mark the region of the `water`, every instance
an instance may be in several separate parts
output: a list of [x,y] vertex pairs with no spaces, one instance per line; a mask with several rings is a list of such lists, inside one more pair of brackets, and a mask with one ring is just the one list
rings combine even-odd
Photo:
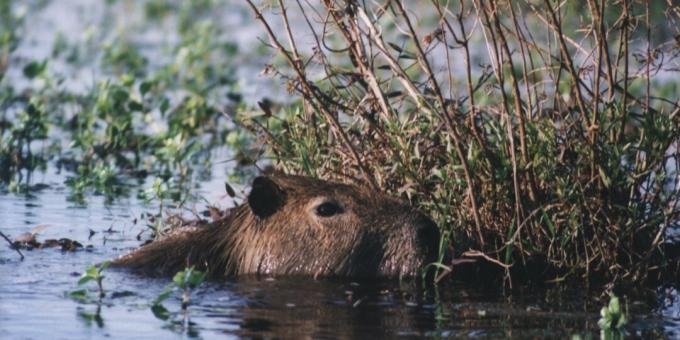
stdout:
[[[0,243],[0,333],[5,339],[154,338],[280,337],[342,338],[451,337],[490,338],[508,337],[525,338],[565,338],[577,334],[598,334],[597,322],[602,300],[585,289],[559,286],[536,288],[519,288],[513,292],[504,292],[496,287],[447,281],[435,288],[422,289],[410,281],[400,282],[392,280],[359,281],[331,279],[317,280],[307,277],[242,277],[223,282],[206,282],[193,293],[186,326],[180,308],[180,294],[176,293],[165,305],[172,314],[168,320],[157,319],[151,311],[151,303],[169,282],[171,278],[149,278],[117,269],[105,270],[104,289],[109,293],[100,306],[94,302],[82,303],[65,295],[76,288],[79,275],[91,264],[111,259],[136,247],[141,243],[136,237],[146,227],[142,225],[140,215],[155,209],[134,198],[121,199],[108,204],[100,197],[91,197],[86,208],[66,200],[68,190],[63,184],[63,174],[57,174],[51,169],[36,180],[50,186],[30,196],[0,192],[0,229],[11,237],[30,231],[38,225],[46,225],[37,240],[66,237],[80,242],[92,249],[68,252],[52,249],[24,251],[24,261],[4,243]],[[632,321],[627,328],[630,336],[674,338],[680,336],[680,296],[675,287],[665,287],[655,291],[632,294],[627,299]],[[202,186],[198,193],[225,207],[232,202],[224,198],[214,184],[224,179],[216,164],[213,181]]]
[[[171,278],[150,278],[115,269],[106,270],[103,285],[108,294],[101,303],[79,301],[68,296],[68,292],[78,289],[78,278],[89,265],[114,258],[139,246],[138,234],[148,229],[143,222],[142,214],[155,212],[158,206],[140,201],[134,194],[108,201],[103,196],[87,196],[87,206],[68,200],[70,189],[63,184],[68,173],[60,172],[50,163],[46,172],[33,173],[32,183],[47,185],[42,189],[24,195],[0,191],[0,230],[12,238],[42,225],[38,240],[69,238],[91,247],[73,252],[50,249],[24,251],[24,261],[0,239],[0,337],[4,339],[159,338],[277,337],[284,338],[419,338],[423,337],[516,338],[566,338],[576,335],[599,335],[597,324],[599,310],[606,300],[584,288],[571,286],[519,287],[510,292],[483,284],[462,283],[446,280],[437,287],[419,288],[415,283],[390,280],[362,281],[331,279],[315,280],[308,277],[238,277],[225,282],[206,282],[193,292],[187,315],[180,312],[180,294],[176,292],[165,304],[171,315],[167,320],[156,317],[150,308],[153,301],[169,282]],[[26,37],[13,57],[15,61],[49,58],[55,36],[44,32],[64,32],[71,37],[87,34],[88,27],[108,27],[129,26],[152,60],[177,38],[136,26],[142,19],[138,12],[129,10],[132,2],[119,1],[113,8],[104,7],[103,2],[83,1],[48,1],[44,3],[29,1]],[[650,338],[680,338],[680,296],[676,286],[635,292],[626,297],[631,319],[626,329],[630,336]],[[213,153],[211,177],[195,192],[206,200],[195,200],[184,212],[205,210],[205,201],[226,209],[234,202],[225,196],[223,186],[229,164],[221,162],[233,157],[227,149]],[[261,90],[277,87],[255,75],[268,58],[243,50],[235,62],[244,66],[237,69],[241,93],[247,102],[255,102],[265,95],[277,98],[277,92]],[[258,44],[255,38],[261,31],[240,1],[215,14],[230,31],[239,30],[233,37],[241,47]],[[103,76],[97,65],[88,64],[75,67],[50,60],[50,68],[67,76],[63,86],[73,91],[85,91]],[[35,85],[21,82],[21,70],[10,68],[7,77],[13,79],[17,88]],[[94,286],[90,282],[86,287],[94,293]],[[103,17],[110,17],[104,25],[100,26]],[[149,237],[147,232],[141,235],[142,240]],[[103,32],[102,39],[111,38]]]
[[[55,184],[34,197],[5,194],[0,199],[3,231],[11,235],[28,231],[36,225],[46,223],[50,225],[38,239],[68,237],[94,247],[91,251],[63,252],[52,249],[24,251],[25,259],[21,261],[16,253],[4,245],[0,247],[0,331],[6,339],[144,338],[215,338],[224,336],[342,338],[372,337],[377,338],[440,336],[483,338],[514,337],[563,338],[576,334],[597,334],[599,302],[584,290],[558,286],[546,289],[520,289],[511,295],[485,286],[447,282],[434,289],[419,289],[411,282],[384,281],[316,280],[305,277],[245,277],[223,282],[207,282],[194,292],[188,314],[191,326],[184,326],[177,293],[165,306],[173,313],[168,321],[159,319],[150,311],[150,303],[171,279],[143,277],[120,270],[108,270],[103,284],[109,295],[99,308],[96,303],[81,303],[63,294],[75,289],[79,274],[90,264],[110,259],[140,244],[135,237],[142,227],[132,222],[146,208],[135,200],[106,205],[95,202],[86,208],[75,207],[64,200],[64,189]],[[628,329],[633,334],[646,337],[653,336],[677,337],[680,326],[680,307],[677,290],[670,288],[650,300],[637,295],[628,299],[633,320]],[[92,238],[88,238],[90,228],[96,232]]]

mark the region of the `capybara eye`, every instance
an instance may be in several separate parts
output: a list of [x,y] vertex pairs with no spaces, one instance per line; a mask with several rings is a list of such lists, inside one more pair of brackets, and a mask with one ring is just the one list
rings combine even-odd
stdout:
[[325,217],[329,217],[342,212],[342,210],[340,206],[335,203],[331,202],[325,202],[316,207],[316,213],[318,216]]

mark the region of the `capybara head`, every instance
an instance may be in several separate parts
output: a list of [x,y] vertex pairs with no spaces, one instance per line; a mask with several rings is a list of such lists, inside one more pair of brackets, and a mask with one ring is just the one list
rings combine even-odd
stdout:
[[195,230],[174,233],[119,259],[117,263],[141,269],[171,273],[191,264],[210,271],[213,275],[258,274],[301,274],[319,276],[351,276],[355,277],[412,276],[424,265],[435,260],[438,253],[439,233],[437,226],[425,215],[401,201],[379,192],[353,185],[329,182],[305,177],[279,174],[255,179],[245,204],[235,208],[226,220]]

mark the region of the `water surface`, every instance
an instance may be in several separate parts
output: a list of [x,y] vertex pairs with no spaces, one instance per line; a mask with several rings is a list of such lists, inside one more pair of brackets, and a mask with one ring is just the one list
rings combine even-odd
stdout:
[[[596,323],[602,300],[585,289],[558,286],[542,288],[520,288],[511,293],[496,288],[447,281],[435,288],[421,289],[412,281],[383,280],[371,282],[333,279],[317,280],[307,277],[245,277],[222,282],[207,282],[194,291],[186,325],[180,309],[180,293],[175,294],[165,305],[172,312],[169,320],[156,318],[149,307],[171,278],[148,278],[117,269],[105,271],[104,288],[109,292],[102,304],[78,302],[64,294],[77,288],[78,277],[88,265],[113,258],[139,245],[138,234],[148,228],[141,223],[141,214],[156,209],[134,198],[122,199],[106,204],[103,198],[93,197],[86,207],[67,201],[61,175],[48,172],[41,181],[50,186],[30,196],[0,192],[0,228],[12,237],[28,231],[39,225],[46,225],[37,240],[67,237],[92,248],[69,253],[54,249],[24,251],[24,261],[5,244],[0,244],[0,333],[6,339],[147,338],[214,338],[224,336],[343,338],[371,337],[378,338],[411,337],[449,337],[495,338],[502,337],[533,338],[563,338],[578,334],[598,334]],[[666,287],[650,293],[633,295],[627,299],[633,322],[626,328],[632,335],[673,338],[680,335],[680,305],[676,288]],[[199,192],[208,196],[220,197],[214,186],[206,185]],[[215,182],[219,182],[219,172],[215,172]],[[231,203],[224,199],[223,207]]]

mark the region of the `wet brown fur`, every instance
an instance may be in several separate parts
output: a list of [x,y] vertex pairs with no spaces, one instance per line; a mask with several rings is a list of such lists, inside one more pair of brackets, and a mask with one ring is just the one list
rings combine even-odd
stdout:
[[[428,217],[401,201],[381,193],[357,186],[330,182],[304,177],[279,174],[256,179],[247,202],[233,209],[226,219],[201,227],[183,228],[114,261],[114,264],[149,273],[172,274],[191,264],[208,271],[214,276],[224,276],[244,274],[298,274],[320,276],[357,276],[366,277],[415,275],[423,265],[435,260],[439,243],[439,234],[436,226]],[[331,216],[319,216],[319,205],[329,203],[341,210]]]

